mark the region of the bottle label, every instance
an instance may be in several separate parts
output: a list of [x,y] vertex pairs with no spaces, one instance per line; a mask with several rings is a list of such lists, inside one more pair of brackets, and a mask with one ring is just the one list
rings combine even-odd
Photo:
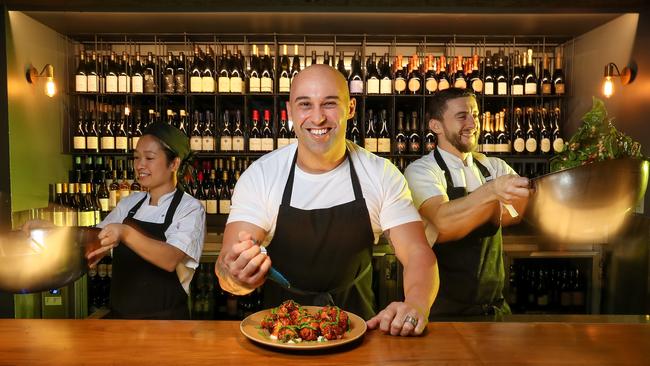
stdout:
[[118,201],[118,191],[116,190],[110,190],[109,193],[109,210],[111,210],[116,207]]
[[564,94],[565,92],[565,85],[563,84],[558,84],[560,83],[556,84],[555,85],[555,94],[560,95]]
[[77,226],[77,218],[78,220],[77,214],[74,210],[70,209],[69,210],[65,212],[65,219],[66,225],[64,226]]
[[190,140],[190,149],[193,151],[201,151],[202,149],[202,140],[201,136],[192,136]]
[[90,75],[88,76],[87,77],[87,91],[90,92],[98,92],[98,79],[97,75]]
[[264,151],[272,151],[274,146],[274,142],[273,138],[262,138],[261,141],[261,150]]
[[440,90],[440,91],[448,89],[450,86],[449,81],[445,79],[443,79],[438,82],[438,90]]
[[203,93],[214,93],[215,89],[215,79],[210,76],[205,76],[203,77],[202,78],[202,86],[201,88]]
[[[523,95],[524,91],[524,86],[522,85],[514,85],[513,83],[512,88],[512,95]],[[501,93],[501,85],[506,83],[499,83],[499,95],[503,95]]]
[[254,93],[259,93],[261,90],[261,82],[260,78],[256,77],[250,77],[249,80],[249,92]]
[[230,80],[230,92],[235,93],[242,93],[243,91],[243,82],[241,77],[231,77]]
[[391,79],[387,78],[385,78],[380,80],[380,94],[391,94],[392,92],[392,84]]
[[230,78],[226,77],[219,77],[218,80],[218,91],[221,93],[229,93],[231,92],[230,87]]
[[219,200],[219,213],[222,214],[228,214],[230,213],[231,201],[228,199],[224,200]]
[[149,93],[154,93],[156,92],[156,88],[155,81],[153,75],[145,74],[144,79],[144,92]]
[[489,95],[493,95],[494,93],[494,83],[492,82],[487,82],[483,85],[485,89],[484,94]]
[[425,87],[428,93],[433,93],[437,90],[438,86],[438,83],[436,79],[432,77],[433,78],[427,78],[425,83]]
[[535,95],[537,92],[537,85],[534,83],[526,83],[525,86],[525,91],[524,91],[526,95]]
[[56,226],[62,227],[65,226],[65,215],[63,211],[55,211],[53,214],[53,224]]
[[377,141],[377,151],[380,153],[390,153],[390,149],[391,143],[389,138],[378,138]]
[[109,93],[114,93],[118,91],[118,83],[117,76],[113,75],[108,75],[110,76],[106,76],[106,92]]
[[290,90],[290,79],[285,77],[279,79],[279,92],[284,93],[288,93]]
[[76,75],[75,78],[75,91],[78,92],[87,92],[88,90],[88,79],[86,75]]
[[244,145],[245,145],[243,136],[236,136],[232,138],[232,147],[233,151],[244,151]]
[[115,148],[115,140],[113,136],[103,136],[101,139],[101,146],[102,150],[114,150]]
[[86,140],[85,136],[74,136],[73,139],[73,148],[76,150],[82,150],[86,149]]
[[507,83],[505,82],[498,82],[497,85],[497,94],[500,95],[507,95]]
[[417,78],[411,78],[408,83],[408,88],[410,92],[415,93],[419,92],[421,85],[421,83],[419,79]]
[[491,153],[495,152],[495,145],[490,143],[487,143],[482,145],[482,151],[486,153]]
[[564,151],[565,145],[565,144],[563,139],[558,137],[553,142],[553,148],[554,152],[559,153],[563,151]]
[[502,143],[494,145],[495,147],[494,151],[498,153],[509,153],[510,151],[510,145],[507,143]]
[[541,152],[546,153],[550,152],[551,148],[551,142],[549,138],[542,138],[540,144],[540,148]]
[[174,93],[175,89],[174,80],[174,76],[171,74],[166,74],[164,77],[164,92],[169,94]]
[[483,81],[479,79],[474,79],[471,84],[472,88],[473,89],[475,93],[481,93],[483,90]]
[[194,93],[198,93],[202,92],[202,78],[197,76],[192,76],[190,79],[190,92]]
[[186,89],[185,80],[185,75],[183,74],[175,74],[174,78],[175,86],[175,92],[178,93],[185,93]]
[[143,93],[143,79],[141,75],[134,75],[131,79],[131,91],[134,93]]
[[93,226],[94,224],[94,211],[80,211],[78,214],[78,226],[86,227]]
[[277,141],[277,147],[278,149],[285,146],[289,145],[289,143],[290,143],[288,138],[278,138]]
[[125,75],[120,75],[118,78],[118,92],[123,93],[128,93],[129,91],[129,77]]
[[377,152],[378,146],[378,140],[375,138],[365,138],[364,141],[364,148],[369,151],[372,152]]
[[262,77],[260,83],[260,91],[266,93],[272,93],[273,91],[273,80],[270,78],[266,77]]
[[100,208],[102,212],[107,212],[110,210],[109,205],[109,198],[99,198]]
[[261,151],[262,149],[262,139],[260,138],[250,138],[249,141],[249,150],[252,151]]
[[367,93],[370,94],[379,94],[380,88],[380,84],[379,79],[373,78],[367,80]]
[[467,87],[467,83],[466,80],[462,78],[459,78],[454,81],[454,87],[459,88],[465,89]]
[[363,81],[361,80],[351,80],[350,83],[350,93],[356,94],[360,94],[363,93]]
[[220,150],[223,151],[232,151],[233,147],[233,145],[232,138],[229,136],[222,136],[220,139]]
[[406,81],[402,78],[397,78],[399,79],[395,79],[395,85],[394,83],[395,92],[397,93],[401,93],[405,91],[407,86],[407,85]]
[[395,148],[397,153],[402,153],[406,152],[407,148],[407,146],[405,142],[403,141],[397,141],[396,144]]
[[215,151],[214,141],[214,137],[212,136],[204,136],[202,139],[202,151],[208,151],[210,152]]
[[125,136],[119,136],[115,138],[115,148],[118,150],[127,150],[128,148],[128,138]]
[[534,138],[528,138],[525,143],[526,151],[530,153],[533,153],[537,151],[537,140]]
[[137,146],[138,140],[139,142],[140,137],[131,137],[131,149],[135,150],[135,149]]
[[217,208],[217,200],[215,199],[209,199],[207,200],[206,201],[206,213],[209,214],[216,214],[218,213]]
[[526,144],[524,139],[522,138],[516,138],[513,143],[513,147],[516,152],[518,153],[522,153],[526,148]]
[[97,150],[98,148],[98,137],[96,136],[86,136],[86,148],[90,150]]
[[551,94],[551,84],[549,83],[544,83],[543,85],[542,83],[541,91],[543,95],[547,95]]

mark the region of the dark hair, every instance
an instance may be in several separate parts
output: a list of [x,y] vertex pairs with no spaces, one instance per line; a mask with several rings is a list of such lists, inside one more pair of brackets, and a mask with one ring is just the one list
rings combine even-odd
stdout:
[[476,97],[473,91],[469,89],[457,88],[453,87],[434,93],[432,97],[427,100],[427,122],[432,119],[442,120],[447,107],[447,102],[454,99],[466,97]]

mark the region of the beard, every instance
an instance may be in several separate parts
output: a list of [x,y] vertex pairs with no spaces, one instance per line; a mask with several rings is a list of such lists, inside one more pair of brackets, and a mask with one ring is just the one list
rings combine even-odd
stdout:
[[463,131],[456,132],[450,131],[445,128],[444,131],[445,137],[450,144],[457,149],[460,153],[469,153],[475,151],[477,147],[477,136],[475,133],[473,136],[467,143],[463,143],[461,134]]

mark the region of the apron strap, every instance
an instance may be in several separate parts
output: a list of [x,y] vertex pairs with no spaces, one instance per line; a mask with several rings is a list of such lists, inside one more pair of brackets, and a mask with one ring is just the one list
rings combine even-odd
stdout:
[[[438,165],[443,171],[445,175],[446,182],[448,187],[455,187],[451,178],[451,174],[450,173],[447,165],[438,150],[438,147],[434,151],[434,157]],[[486,181],[489,181],[492,175],[489,171],[486,166],[479,162],[474,153],[473,156],[473,161]]]

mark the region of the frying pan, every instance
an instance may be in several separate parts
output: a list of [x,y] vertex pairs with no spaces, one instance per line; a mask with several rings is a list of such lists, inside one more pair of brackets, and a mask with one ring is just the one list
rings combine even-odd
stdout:
[[532,191],[524,219],[558,245],[569,244],[597,244],[606,243],[609,237],[616,234],[624,225],[629,214],[644,196],[648,184],[649,162],[641,159],[621,158],[593,163],[544,175],[531,180]]
[[86,254],[100,247],[98,236],[100,229],[85,227],[52,227],[48,228],[39,228],[30,230],[29,235],[22,231],[13,231],[0,236],[0,291],[15,293],[22,293],[37,292],[62,287],[74,281],[87,272],[88,266]]

